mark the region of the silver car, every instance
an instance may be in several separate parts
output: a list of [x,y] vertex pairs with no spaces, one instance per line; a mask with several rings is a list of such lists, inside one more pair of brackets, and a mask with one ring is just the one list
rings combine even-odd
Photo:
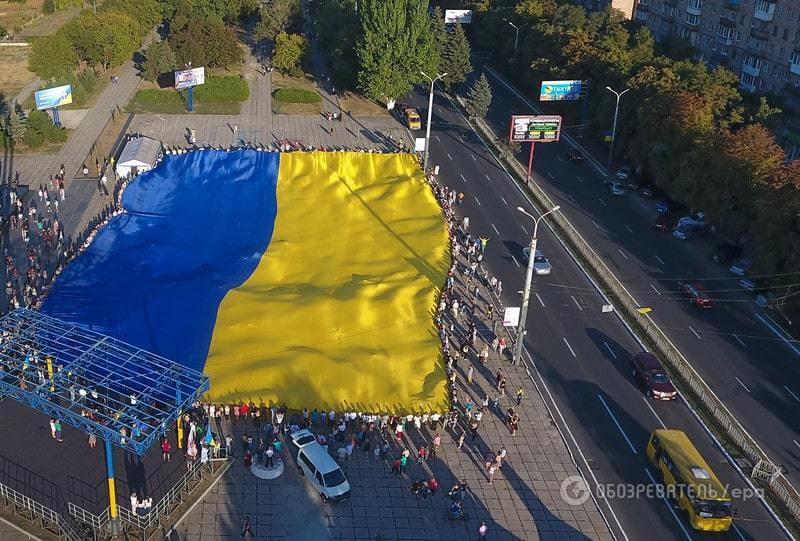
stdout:
[[[533,268],[536,275],[547,275],[551,274],[551,266],[548,259],[543,254],[540,250],[536,250],[534,258]],[[527,265],[527,263],[530,257],[530,248],[526,246],[523,250],[524,259]]]

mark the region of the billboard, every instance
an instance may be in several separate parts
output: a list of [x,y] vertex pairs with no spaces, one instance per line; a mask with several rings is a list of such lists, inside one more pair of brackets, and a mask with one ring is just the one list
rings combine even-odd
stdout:
[[34,94],[35,104],[37,110],[53,109],[66,104],[72,103],[72,92],[71,85],[66,85],[37,91]]
[[473,13],[472,10],[445,10],[445,24],[453,24],[457,23],[462,24],[470,24],[472,21],[472,17]]
[[511,142],[547,142],[558,141],[560,137],[561,120],[561,116],[557,115],[516,115],[511,117],[511,128],[509,138]]
[[563,80],[561,81],[542,81],[540,93],[540,101],[574,101],[581,99],[581,94],[582,80]]
[[204,74],[204,67],[200,67],[175,71],[174,77],[175,79],[175,89],[180,90],[204,84],[205,75]]

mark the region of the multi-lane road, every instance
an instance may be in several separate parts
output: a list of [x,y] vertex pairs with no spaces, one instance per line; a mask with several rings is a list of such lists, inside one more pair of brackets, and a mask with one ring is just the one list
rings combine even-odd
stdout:
[[[644,452],[650,430],[664,426],[686,431],[723,481],[744,492],[750,487],[682,401],[665,403],[647,400],[631,378],[629,360],[643,346],[615,314],[600,311],[606,300],[549,229],[540,227],[539,247],[550,260],[554,271],[549,277],[535,277],[525,347],[532,375],[538,383],[592,488],[625,484],[648,486],[658,480],[658,473],[649,465]],[[445,96],[436,95],[430,145],[431,163],[440,165],[440,181],[467,195],[458,212],[470,217],[470,230],[490,239],[485,258],[490,272],[503,280],[503,305],[518,305],[525,272],[522,250],[529,242],[533,225],[530,219],[515,210],[518,205],[535,214],[535,208]],[[618,539],[780,539],[786,537],[758,498],[737,498],[735,526],[728,534],[711,536],[693,531],[680,511],[656,496],[599,498],[600,505]],[[576,168],[558,159],[560,149],[555,145],[537,152],[538,181],[556,186],[569,180],[593,192],[595,199],[600,195],[596,173],[589,168]],[[615,238],[601,227],[602,219],[619,220],[622,209],[595,217],[589,209],[580,207],[578,192],[564,192],[561,202],[558,190],[552,190],[566,215],[587,235],[585,222],[597,221],[597,236],[604,239],[603,253],[610,251]],[[495,103],[491,118],[527,110],[515,102],[512,92],[503,92],[494,81]],[[427,98],[422,89],[401,99],[426,112]],[[610,260],[627,279],[627,266],[639,266],[633,255],[626,253],[622,261]],[[671,293],[663,292],[664,304],[670,304],[678,317],[685,317]],[[641,229],[648,227],[642,216]],[[652,299],[656,311],[661,305]],[[650,231],[629,234],[635,237]]]

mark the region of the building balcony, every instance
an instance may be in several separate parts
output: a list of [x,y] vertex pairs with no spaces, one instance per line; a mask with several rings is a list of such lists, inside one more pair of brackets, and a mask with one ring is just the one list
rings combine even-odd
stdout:
[[639,2],[636,6],[636,10],[637,12],[641,11],[648,12],[650,11],[650,7],[648,3]]
[[752,55],[761,57],[765,56],[766,52],[766,42],[767,41],[750,37],[746,43],[746,51]]
[[740,80],[739,85],[738,85],[741,90],[752,93],[756,92],[756,88],[755,84],[751,84],[745,81]]
[[750,36],[758,40],[766,42],[769,38],[769,30],[765,29],[754,27],[750,29]]
[[701,9],[701,4],[699,0],[689,0],[689,1],[686,7],[686,13],[690,15],[701,15],[702,10]]
[[[800,75],[800,63],[795,63],[794,61],[790,61],[788,70],[789,69],[790,73],[797,74],[795,75]],[[787,87],[793,85],[787,85]],[[797,61],[800,62],[800,60]]]
[[754,67],[744,62],[741,67],[742,73],[750,75],[754,77],[759,77],[760,73],[760,63],[758,67]]
[[651,15],[649,11],[643,10],[637,8],[635,15],[635,20],[639,22],[644,24],[648,24],[651,19]]
[[768,2],[759,1],[757,2],[753,17],[756,19],[766,22],[773,22],[776,7],[776,4],[773,2],[766,3]]

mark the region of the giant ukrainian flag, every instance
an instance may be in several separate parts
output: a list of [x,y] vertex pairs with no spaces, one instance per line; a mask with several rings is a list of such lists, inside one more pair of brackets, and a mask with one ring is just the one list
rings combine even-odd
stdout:
[[124,212],[103,228],[88,249],[59,276],[42,310],[50,315],[86,326],[206,372],[211,378],[210,401],[286,402],[290,407],[353,409],[368,411],[441,410],[447,406],[443,367],[433,317],[436,297],[450,263],[446,223],[413,156],[352,153],[272,153],[243,150],[234,152],[204,151],[166,157],[156,169],[132,181],[123,195]]

